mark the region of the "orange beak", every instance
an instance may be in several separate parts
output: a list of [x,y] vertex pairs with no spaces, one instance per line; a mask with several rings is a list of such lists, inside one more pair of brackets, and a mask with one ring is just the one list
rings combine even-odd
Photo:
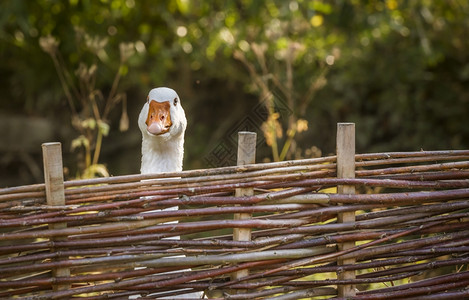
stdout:
[[152,100],[149,104],[149,109],[147,119],[145,123],[147,127],[148,132],[154,135],[160,135],[165,133],[169,131],[172,125],[170,113],[170,101],[162,102],[162,103]]

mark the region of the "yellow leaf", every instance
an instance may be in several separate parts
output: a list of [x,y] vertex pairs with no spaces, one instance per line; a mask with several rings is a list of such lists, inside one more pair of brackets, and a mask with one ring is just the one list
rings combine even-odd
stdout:
[[298,134],[299,133],[305,131],[309,130],[308,129],[308,121],[303,119],[298,119],[296,125]]
[[110,126],[108,124],[101,120],[98,120],[98,127],[99,131],[104,135],[102,136],[107,136],[109,132],[110,128]]
[[387,8],[391,10],[393,10],[397,9],[398,5],[397,1],[395,0],[387,0],[386,3]]
[[83,178],[87,178],[104,177],[109,177],[109,173],[105,165],[101,164],[93,164],[89,166],[89,167],[85,169],[83,174]]
[[321,15],[314,15],[310,20],[311,25],[314,27],[318,27],[322,25],[323,23],[323,16]]
[[84,128],[88,128],[93,130],[94,129],[96,128],[96,120],[92,118],[87,118],[89,119],[86,119],[81,122],[81,126]]
[[119,130],[122,132],[127,131],[129,127],[129,119],[126,111],[123,111],[121,116],[119,126]]
[[71,145],[71,151],[73,151],[77,148],[82,146],[88,149],[89,147],[89,141],[84,135],[80,135],[80,136],[72,140]]

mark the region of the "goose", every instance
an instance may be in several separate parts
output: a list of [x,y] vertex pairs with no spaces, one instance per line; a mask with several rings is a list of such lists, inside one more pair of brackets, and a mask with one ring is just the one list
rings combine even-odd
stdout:
[[147,96],[147,100],[142,109],[139,115],[138,122],[139,127],[142,133],[142,149],[141,174],[147,174],[182,171],[183,158],[184,152],[184,136],[187,125],[187,121],[178,94],[172,89],[165,87],[159,87],[151,90]]
[[[165,87],[160,87],[150,90],[145,103],[139,115],[138,121],[138,125],[142,133],[142,147],[141,174],[154,174],[168,172],[177,172],[182,171],[184,148],[184,137],[187,124],[185,113],[178,95],[175,90]],[[172,299],[191,299],[203,297],[203,292],[193,292],[172,297]],[[167,210],[177,210],[178,206],[167,208]],[[180,239],[180,236],[174,236],[167,239]],[[135,299],[139,296],[132,296],[128,299]],[[165,224],[174,223],[178,223],[174,221]],[[190,271],[190,269],[180,271]]]

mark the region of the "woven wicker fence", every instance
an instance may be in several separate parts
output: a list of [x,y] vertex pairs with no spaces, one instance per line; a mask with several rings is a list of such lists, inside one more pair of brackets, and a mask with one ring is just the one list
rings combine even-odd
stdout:
[[179,295],[200,291],[215,299],[423,299],[468,299],[469,271],[469,151],[427,151],[392,153],[354,154],[354,124],[338,124],[337,156],[262,164],[249,164],[253,157],[252,136],[244,133],[238,149],[238,166],[156,175],[134,175],[63,182],[60,145],[43,144],[46,183],[0,189],[0,298],[61,299],[80,297],[87,299],[127,299],[133,295],[151,298],[175,298]]

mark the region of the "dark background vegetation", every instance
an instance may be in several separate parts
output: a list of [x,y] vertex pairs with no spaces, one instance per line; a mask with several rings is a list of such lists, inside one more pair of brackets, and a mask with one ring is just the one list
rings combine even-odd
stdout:
[[[181,98],[188,120],[185,151],[185,170],[232,164],[236,131],[246,129],[258,131],[258,161],[306,157],[334,153],[336,122],[356,122],[358,152],[458,149],[469,149],[469,4],[466,0],[354,1],[288,1],[274,0],[252,1],[202,1],[174,0],[164,1],[106,0],[32,1],[9,0],[0,2],[0,187],[42,182],[41,142],[62,141],[67,179],[85,176],[85,141],[93,152],[98,132],[105,133],[98,164],[108,170],[92,172],[91,177],[107,171],[112,175],[139,173],[141,139],[137,124],[137,116],[149,90],[157,85],[175,88]],[[108,98],[114,101],[110,113],[101,120],[91,113],[90,100],[102,111]],[[74,86],[82,97],[67,97],[65,90]],[[57,70],[69,72],[65,84],[60,82]],[[78,122],[73,123],[70,98],[76,108]],[[93,120],[104,126],[92,126],[85,120]],[[113,91],[116,74],[119,78],[117,89]],[[56,55],[59,66],[55,65],[51,53]]]

